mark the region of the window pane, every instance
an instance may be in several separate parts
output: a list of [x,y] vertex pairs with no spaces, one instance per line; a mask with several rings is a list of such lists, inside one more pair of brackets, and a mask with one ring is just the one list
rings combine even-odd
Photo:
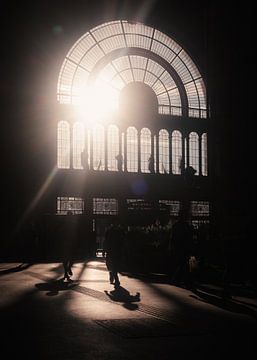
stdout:
[[149,173],[148,161],[151,154],[151,133],[149,129],[145,128],[144,127],[141,131],[141,171],[145,173]]
[[138,149],[137,130],[133,127],[129,127],[127,130],[127,170],[130,172],[137,172],[138,170]]
[[207,176],[208,174],[207,155],[207,134],[205,133],[203,134],[202,135],[201,152],[202,152],[201,157],[202,155],[202,174],[203,176]]
[[182,136],[180,132],[176,130],[172,132],[172,173],[175,174],[181,174],[181,170],[182,152]]
[[165,173],[169,173],[169,134],[167,130],[162,129],[159,133],[159,172],[165,174]]
[[209,202],[207,201],[193,201],[191,202],[192,216],[202,216],[206,217],[210,215]]
[[196,175],[199,175],[199,137],[197,133],[193,132],[189,134],[189,165],[193,167],[196,171]]
[[57,164],[58,168],[70,168],[70,125],[65,121],[61,121],[58,123],[57,138]]
[[82,123],[80,122],[76,122],[73,127],[73,168],[78,169],[82,169],[81,156],[81,154],[84,149],[85,140],[84,135],[84,127]]
[[116,199],[110,198],[93,198],[93,213],[96,214],[115,215],[119,214],[118,213],[118,203]]
[[104,160],[105,156],[104,141],[104,130],[103,126],[99,125],[98,125],[94,127],[93,132],[93,169],[103,171],[104,169],[104,165],[105,161]]
[[113,171],[117,171],[118,169],[117,165],[117,161],[116,157],[119,153],[119,131],[117,127],[118,126],[111,125],[108,129],[108,170]]
[[160,205],[161,204],[165,204],[168,208],[169,206],[169,212],[171,216],[177,216],[179,215],[180,207],[180,202],[175,200],[159,200]]
[[73,214],[82,214],[84,210],[84,201],[82,198],[76,197],[57,197],[57,214],[67,214],[68,211],[72,211]]

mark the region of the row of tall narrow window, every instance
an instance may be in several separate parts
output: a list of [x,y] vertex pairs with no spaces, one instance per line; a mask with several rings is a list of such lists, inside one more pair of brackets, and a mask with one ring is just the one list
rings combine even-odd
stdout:
[[79,122],[75,122],[72,126],[66,121],[61,121],[58,123],[57,138],[57,164],[58,168],[69,169],[67,168],[80,169],[87,168],[93,170],[106,171],[122,171],[147,173],[154,172],[162,174],[181,174],[182,167],[191,166],[196,170],[196,175],[208,176],[207,165],[207,134],[203,132],[200,136],[195,132],[191,132],[185,139],[180,131],[174,130],[170,133],[165,129],[161,129],[156,136],[147,128],[143,128],[139,131],[134,127],[128,127],[125,133],[121,133],[119,129],[116,125],[109,125],[106,130],[102,125],[97,125],[86,132],[83,123]]

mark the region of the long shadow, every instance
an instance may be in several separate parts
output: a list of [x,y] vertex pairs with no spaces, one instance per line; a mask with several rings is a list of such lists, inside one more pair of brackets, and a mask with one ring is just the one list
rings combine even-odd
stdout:
[[[79,263],[80,267],[79,270],[76,276],[76,281],[80,281],[82,276],[84,276],[86,272],[87,264],[92,260],[90,259],[85,259],[81,260],[76,260],[73,265],[72,268],[73,274]],[[64,275],[64,271],[63,264],[59,262],[55,262],[58,264],[56,266],[51,268],[51,271],[54,272],[58,275]],[[71,279],[72,281],[72,278]]]
[[[26,287],[26,291],[20,296],[14,295],[9,296],[0,309],[1,335],[1,354],[2,358],[20,358],[44,360],[69,359],[77,359],[91,352],[96,352],[99,347],[98,339],[92,336],[92,326],[90,322],[82,319],[75,310],[74,313],[67,305],[67,297],[63,296],[66,290],[72,290],[74,284],[72,282],[65,284],[60,280],[53,280],[46,282],[32,285],[30,289]],[[53,295],[57,292],[58,296],[48,298],[44,297],[38,296],[38,292],[46,291],[48,295]],[[113,347],[117,346],[114,339],[114,343],[109,339]],[[43,276],[42,274],[38,273],[38,277]]]
[[58,280],[55,280],[47,282],[35,284],[35,287],[40,291],[47,291],[46,295],[49,296],[53,296],[58,295],[60,291],[71,290],[75,288],[75,287],[79,285],[79,281],[75,281],[69,280],[71,281],[65,281],[62,279]]
[[[195,297],[193,290],[188,290],[180,289],[174,286],[170,285],[171,291],[169,290],[167,286],[159,287],[156,284],[146,281],[140,279],[145,285],[154,290],[155,293],[163,298],[168,300],[170,307],[166,308],[164,316],[168,316],[176,322],[178,322],[180,326],[199,328],[199,327],[216,335],[226,332],[228,341],[224,346],[228,347],[229,341],[234,342],[233,337],[244,337],[244,343],[235,345],[242,348],[246,345],[250,346],[249,342],[254,333],[252,329],[257,327],[256,318],[256,312],[255,314],[245,306],[230,306],[227,313],[222,313],[216,310],[222,306],[222,302],[217,302],[213,304],[210,297],[207,301],[207,296],[204,302],[216,305],[216,309],[200,306],[200,302],[196,301],[189,301],[188,297],[193,298]],[[249,319],[240,317],[236,317],[233,315],[228,315],[232,312],[236,314],[251,315]],[[196,297],[195,300],[200,300]]]
[[200,301],[211,304],[220,308],[234,313],[238,313],[248,315],[253,317],[257,320],[257,312],[247,306],[239,304],[233,301],[233,299],[219,297],[214,294],[203,291],[196,289],[198,290],[193,290],[194,295],[188,295],[191,297]]
[[[230,285],[229,290],[231,296],[240,296],[251,299],[257,299],[257,293],[256,289],[247,288],[242,285],[243,286]],[[222,285],[216,286],[210,286],[207,284],[203,283],[199,283],[198,286],[199,289],[208,292],[210,292],[217,295],[217,296],[221,296],[222,294],[223,289]]]
[[[247,305],[255,307],[255,305],[245,302],[238,300],[234,302],[223,299],[221,295],[221,290],[213,289],[205,286],[201,284],[197,284],[197,289],[190,290],[200,297],[206,297],[202,300],[216,306],[222,308],[231,312],[240,313],[256,317],[256,312],[252,309],[250,309]],[[153,288],[155,286],[152,284],[169,284],[168,277],[162,274],[151,274],[127,273],[122,274],[130,278],[135,278],[147,284]],[[256,298],[252,292],[244,292],[243,289],[238,288],[232,293],[239,296],[244,295],[250,298]],[[176,297],[175,293],[171,298],[169,294],[162,290],[156,288],[162,295],[169,298],[174,302]],[[194,296],[190,295],[189,296],[198,299]],[[207,292],[210,296],[208,298],[208,294],[205,296]],[[216,296],[221,298],[219,300]],[[240,303],[243,305],[237,304],[236,303]],[[217,295],[213,297],[212,295]],[[211,295],[211,291],[213,294]],[[204,292],[200,291],[203,290]]]
[[131,310],[136,310],[138,309],[138,305],[134,303],[139,302],[140,302],[140,293],[138,292],[134,295],[130,294],[130,292],[128,290],[121,286],[119,286],[119,287],[109,292],[105,290],[106,295],[113,301],[123,303],[123,305],[126,309]]
[[134,278],[142,281],[145,283],[149,283],[154,284],[152,283],[163,284],[168,284],[169,282],[168,275],[164,274],[153,274],[155,273],[147,274],[134,272],[130,272],[122,271],[124,272],[120,272],[123,276],[127,276],[129,278]]
[[[66,297],[67,291],[61,290],[63,285],[59,283],[57,279],[49,281],[36,269],[34,275],[38,275],[38,278],[45,282],[36,286],[33,282],[28,292],[27,283],[21,296],[16,295],[8,296],[8,301],[0,308],[0,318],[2,331],[1,338],[1,357],[35,359],[41,360],[74,359],[80,359],[86,356],[89,360],[95,358],[100,359],[99,355],[113,357],[113,349],[118,349],[115,358],[121,358],[124,352],[129,359],[138,358],[139,343],[131,343],[123,345],[120,337],[111,335],[96,327],[83,313],[87,305],[87,295],[83,299],[81,293],[76,301],[80,301],[81,311],[79,307],[71,308],[72,297]],[[210,359],[216,359],[221,357],[211,357],[211,346],[215,345],[218,353],[222,355],[223,349],[218,341],[214,345],[208,337],[205,343],[197,344],[193,352],[191,346],[185,346],[181,355],[181,347],[172,341],[165,346],[161,346],[157,343],[149,344],[152,359],[167,359],[170,350],[175,358]],[[39,296],[42,291],[51,292],[56,286],[58,290],[58,296],[51,297]],[[236,355],[238,350],[235,346],[233,337],[233,346],[227,346],[229,356]],[[132,311],[137,303],[130,302],[130,296],[124,304]],[[204,346],[207,350],[203,358],[198,354]],[[249,345],[245,342],[237,342],[244,349]],[[102,352],[99,353],[99,344],[100,340]]]
[[22,263],[14,267],[8,269],[0,270],[0,276],[1,276],[11,273],[18,272],[28,269],[31,265],[32,267],[33,263]]

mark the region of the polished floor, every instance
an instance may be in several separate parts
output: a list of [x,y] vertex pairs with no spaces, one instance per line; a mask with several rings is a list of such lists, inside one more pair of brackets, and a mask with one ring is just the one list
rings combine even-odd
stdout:
[[235,291],[231,299],[222,299],[220,287],[209,284],[199,284],[196,292],[170,285],[159,275],[148,277],[124,273],[120,275],[121,287],[115,290],[110,283],[104,262],[100,258],[89,261],[76,263],[73,267],[73,274],[70,281],[62,281],[63,269],[61,263],[38,263],[34,264],[0,263],[0,283],[1,295],[0,299],[1,341],[1,358],[18,357],[49,360],[54,359],[70,360],[85,359],[109,359],[113,360],[142,359],[232,359],[236,356],[248,359],[257,357],[257,300],[254,293]]

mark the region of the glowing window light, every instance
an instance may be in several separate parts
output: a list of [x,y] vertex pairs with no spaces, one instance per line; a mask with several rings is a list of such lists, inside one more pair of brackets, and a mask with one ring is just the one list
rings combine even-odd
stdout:
[[76,169],[82,169],[83,167],[81,161],[81,154],[84,149],[85,141],[85,130],[82,122],[75,122],[73,126],[73,168]]
[[138,145],[137,132],[136,128],[132,127],[129,127],[127,130],[127,168],[128,172],[137,172],[138,170]]
[[179,131],[175,130],[172,133],[172,173],[175,174],[181,174],[181,169],[182,151],[182,135]]
[[117,215],[118,213],[118,203],[117,199],[113,198],[93,198],[93,214],[98,214],[113,215]]
[[[135,56],[132,55],[128,56],[123,56],[116,59],[112,62],[113,65],[109,64],[102,69],[99,73],[97,81],[104,81],[112,87],[118,90],[123,89],[125,85],[134,81],[143,82],[151,87],[156,94],[159,106],[159,113],[163,113],[181,115],[181,103],[180,94],[176,85],[170,74],[159,64],[152,60],[142,56]],[[162,109],[166,106],[166,111]],[[116,96],[116,100],[118,103],[118,99]]]
[[59,123],[58,121],[57,134],[57,167],[60,168],[70,168],[70,126],[68,122],[66,121],[60,121]]
[[84,201],[82,198],[78,197],[63,197],[59,196],[61,197],[57,197],[57,214],[62,215],[67,215],[67,214],[68,211],[72,211],[73,214],[82,214],[84,211]]
[[119,153],[119,131],[118,127],[114,125],[110,125],[108,129],[108,134],[107,141],[108,145],[107,150],[108,155],[107,158],[107,167],[109,171],[118,171],[117,161],[116,157]]
[[103,171],[105,168],[105,151],[104,130],[103,126],[99,125],[98,125],[93,128],[93,168],[94,170]]
[[191,201],[191,206],[192,216],[207,217],[210,215],[210,203],[207,201]]
[[169,173],[169,134],[167,130],[162,129],[162,130],[159,131],[159,173],[166,174],[164,173]]
[[141,135],[140,139],[141,145],[140,143],[141,162],[141,171],[144,173],[149,173],[148,161],[151,154],[151,132],[149,129],[145,128],[144,127],[141,131]]
[[99,80],[94,86],[89,86],[82,89],[79,99],[79,103],[77,107],[78,114],[79,118],[83,118],[89,124],[94,124],[96,121],[103,120],[109,115],[117,111],[118,105],[118,91],[110,85],[104,82]]
[[189,165],[193,167],[196,171],[196,175],[199,175],[199,137],[197,133],[193,132],[192,131],[189,135]]
[[202,174],[203,176],[207,176],[208,175],[208,171],[207,154],[207,135],[208,134],[204,133],[201,138],[201,148],[202,166]]
[[[77,104],[77,96],[81,93],[80,88],[88,85],[88,75],[99,61],[101,59],[116,49],[125,49],[131,47],[142,49],[146,49],[161,57],[174,69],[184,85],[189,104],[192,104],[189,108],[189,115],[193,117],[199,117],[206,118],[206,100],[205,87],[200,73],[197,67],[184,49],[168,36],[155,29],[140,23],[130,23],[127,21],[124,20],[105,23],[96,27],[81,37],[74,45],[68,53],[63,63],[59,76],[57,88],[57,98],[60,103],[68,103]],[[181,112],[170,108],[169,111],[165,104],[159,103],[159,113],[170,114],[181,114]],[[137,80],[144,81],[142,78],[143,74],[132,60],[132,67],[135,71]],[[166,89],[170,89],[172,85],[171,79],[165,76],[162,79]],[[194,93],[190,92],[186,85],[193,81],[197,89]],[[152,60],[148,58],[148,67]],[[111,59],[113,64],[115,59]],[[192,105],[197,102],[197,105]]]

